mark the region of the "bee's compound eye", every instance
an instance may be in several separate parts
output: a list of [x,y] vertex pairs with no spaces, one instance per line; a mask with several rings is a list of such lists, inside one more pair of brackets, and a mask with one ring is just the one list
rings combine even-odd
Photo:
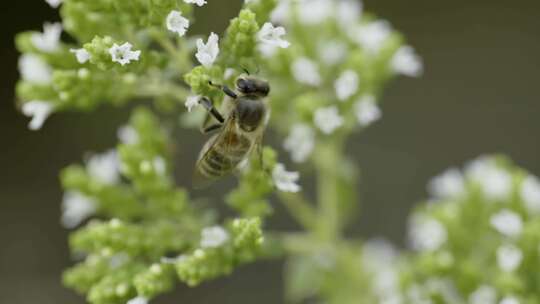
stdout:
[[236,83],[237,88],[241,91],[244,92],[246,91],[248,84],[247,86],[247,81],[243,78],[239,78]]

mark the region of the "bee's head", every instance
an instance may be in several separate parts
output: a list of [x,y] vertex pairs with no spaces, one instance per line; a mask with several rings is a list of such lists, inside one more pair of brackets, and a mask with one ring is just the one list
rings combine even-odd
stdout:
[[251,76],[240,76],[236,81],[236,87],[238,91],[245,95],[254,95],[262,97],[266,97],[270,91],[269,83],[267,81]]

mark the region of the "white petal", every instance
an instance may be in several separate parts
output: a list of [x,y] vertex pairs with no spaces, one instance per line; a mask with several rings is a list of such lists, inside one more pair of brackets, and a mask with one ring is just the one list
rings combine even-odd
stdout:
[[95,214],[97,208],[96,203],[93,199],[89,198],[78,192],[66,192],[63,199],[62,204],[62,209],[63,211],[61,221],[63,226],[70,229],[76,227],[83,221],[89,217]]
[[53,111],[54,107],[50,102],[36,100],[34,101],[27,102],[22,105],[22,111],[24,115],[28,117],[33,117],[29,124],[29,129],[34,130],[40,130],[46,120],[50,115]]
[[126,125],[118,129],[117,134],[118,139],[124,144],[131,145],[137,144],[139,141],[139,136],[136,130],[130,126]]
[[44,0],[53,8],[57,8],[62,4],[63,0]]
[[285,29],[282,27],[274,27],[270,22],[266,22],[261,29],[258,34],[258,39],[263,43],[275,46],[282,48],[289,48],[290,43],[282,38],[286,33]]
[[452,168],[447,170],[441,174],[433,178],[430,182],[428,186],[428,191],[430,195],[436,198],[456,198],[462,196],[465,192],[465,185],[463,177],[460,171],[456,168]]
[[21,78],[25,81],[31,82],[39,84],[47,84],[51,83],[52,79],[52,68],[44,61],[39,57],[35,55],[31,54],[23,54],[19,59],[19,69],[21,76]]
[[346,31],[350,29],[350,28],[358,23],[361,17],[363,8],[362,6],[362,2],[353,0],[342,0],[338,1],[336,9],[336,19],[342,29]]
[[332,10],[332,1],[324,0],[301,0],[298,4],[298,15],[301,23],[308,25],[312,25],[319,24],[327,20],[331,16]]
[[61,23],[45,23],[43,27],[43,33],[36,33],[32,34],[31,39],[32,42],[37,49],[43,52],[50,53],[54,52],[60,49],[60,37],[63,29]]
[[272,172],[272,176],[274,183],[279,190],[285,192],[291,192],[293,193],[298,192],[302,189],[297,183],[300,177],[298,172],[291,172],[286,170],[284,165],[277,163]]
[[292,67],[292,73],[294,77],[298,82],[309,85],[314,86],[318,86],[322,81],[318,68],[316,63],[305,57],[300,57],[293,62]]
[[314,114],[314,123],[323,133],[328,135],[333,133],[337,129],[343,125],[344,121],[343,117],[339,113],[339,109],[335,106],[328,106],[330,107],[325,107],[317,109]]
[[321,41],[318,48],[319,58],[327,65],[332,66],[341,62],[346,58],[347,52],[347,45],[339,40],[332,40],[330,41]]
[[373,54],[379,51],[390,36],[391,32],[391,28],[389,24],[385,21],[377,20],[361,26],[350,32],[351,38],[361,46],[365,48],[369,52]]
[[487,285],[482,285],[470,295],[469,299],[469,303],[472,304],[496,304],[497,298],[497,294],[496,290],[492,287]]
[[86,49],[82,48],[78,49],[70,49],[70,52],[74,53],[79,63],[83,64],[90,60],[91,55],[90,54]]
[[191,4],[195,4],[199,6],[200,7],[208,3],[207,2],[206,0],[184,0],[185,3]]
[[510,296],[508,296],[504,298],[498,303],[501,304],[520,304],[520,302],[517,298]]
[[517,247],[513,245],[507,244],[500,246],[497,250],[497,262],[500,269],[507,272],[511,272],[517,269],[520,265],[523,258],[523,254],[521,250]]
[[119,182],[120,178],[119,168],[120,168],[119,160],[116,151],[110,150],[105,153],[92,155],[88,160],[86,165],[89,175],[103,183],[108,184],[115,184]]
[[520,195],[526,206],[528,211],[534,214],[540,214],[540,179],[534,176],[530,175],[523,180],[520,191]]
[[212,32],[209,37],[206,44],[204,42],[202,39],[198,39],[196,43],[197,43],[197,50],[196,57],[199,62],[203,65],[207,67],[211,66],[216,60],[219,53],[219,44],[218,46],[219,39],[218,35]]
[[507,171],[496,164],[495,160],[486,156],[482,156],[468,164],[466,168],[466,173],[467,177],[480,186],[483,193],[489,201],[506,201],[509,197],[512,191],[512,176]]
[[166,25],[168,30],[172,32],[177,33],[180,37],[185,35],[186,32],[190,24],[188,19],[182,16],[181,12],[173,10],[169,14],[166,19]]
[[113,62],[117,62],[123,66],[130,63],[132,61],[138,61],[140,57],[141,52],[140,50],[134,51],[132,49],[132,45],[128,42],[123,43],[125,44],[120,45],[114,44],[109,50],[110,55]]
[[392,69],[395,73],[406,75],[406,76],[417,77],[421,76],[423,72],[423,65],[420,57],[416,55],[414,49],[409,46],[403,46],[397,50],[392,59],[390,64]]
[[346,70],[337,79],[334,84],[335,91],[337,96],[340,101],[345,101],[349,98],[353,96],[358,90],[360,78],[356,72],[352,70]]
[[434,251],[440,248],[447,240],[447,230],[438,220],[424,215],[417,215],[419,214],[413,216],[409,224],[409,236],[413,249],[420,251]]
[[492,227],[496,229],[500,233],[506,236],[511,237],[517,237],[521,234],[523,227],[523,222],[520,216],[516,213],[507,209],[505,209],[491,216],[490,221]]
[[225,229],[220,226],[214,226],[212,227],[208,227],[203,229],[201,233],[201,237],[200,246],[203,248],[215,248],[221,246],[229,240],[229,234]]
[[367,95],[362,97],[355,103],[354,108],[355,114],[358,122],[361,127],[366,127],[378,120],[382,117],[382,112],[378,106],[376,102],[375,97],[371,95]]
[[188,110],[188,112],[192,112],[190,111],[195,107],[199,105],[199,101],[201,97],[198,95],[191,95],[193,96],[189,96],[186,100],[185,105]]
[[314,148],[315,144],[315,133],[313,129],[309,126],[305,124],[296,124],[293,125],[289,134],[285,140],[283,145],[284,149],[291,153],[291,159],[295,162],[300,163],[305,162],[312,152]]
[[144,297],[140,296],[137,297],[132,299],[127,302],[127,304],[148,304],[148,299]]

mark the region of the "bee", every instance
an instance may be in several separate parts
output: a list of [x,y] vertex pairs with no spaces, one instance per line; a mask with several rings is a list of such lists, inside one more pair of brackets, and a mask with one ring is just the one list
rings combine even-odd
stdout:
[[226,86],[216,85],[211,82],[209,84],[222,90],[227,96],[224,106],[225,118],[214,106],[211,100],[206,97],[202,97],[199,102],[217,122],[201,129],[204,134],[217,130],[220,130],[206,142],[201,151],[197,162],[194,177],[194,186],[202,187],[234,171],[242,161],[247,160],[254,153],[258,153],[262,163],[261,147],[262,139],[269,113],[266,98],[270,91],[269,83],[265,80],[249,75],[238,77],[235,83],[236,91],[232,90]]

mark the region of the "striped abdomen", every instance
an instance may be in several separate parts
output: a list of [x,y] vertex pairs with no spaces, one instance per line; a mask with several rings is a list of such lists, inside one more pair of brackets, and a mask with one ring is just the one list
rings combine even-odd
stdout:
[[[203,156],[199,161],[197,168],[198,173],[203,177],[207,179],[215,179],[223,176],[235,169],[238,165],[248,154],[252,146],[252,140],[240,132],[229,132],[220,137],[216,136],[210,139],[205,146],[201,154]],[[214,143],[215,139],[220,141]]]

